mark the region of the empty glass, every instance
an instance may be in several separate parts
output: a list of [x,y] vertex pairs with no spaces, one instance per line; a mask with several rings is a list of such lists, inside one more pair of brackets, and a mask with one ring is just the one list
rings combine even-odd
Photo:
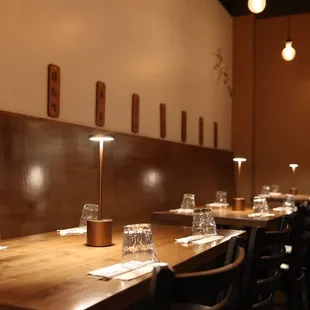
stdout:
[[270,193],[270,186],[268,185],[264,185],[262,186],[261,195],[266,195],[267,197]]
[[262,214],[269,213],[269,210],[267,202],[265,197],[259,196],[255,196],[253,200],[253,212],[256,213]]
[[271,185],[271,187],[270,192],[273,193],[279,193],[280,186],[275,184]]
[[87,225],[87,220],[98,220],[98,205],[92,204],[85,204],[83,208],[80,220],[79,226],[82,227]]
[[194,209],[195,207],[195,195],[193,194],[189,194],[187,193],[183,195],[183,201],[182,199],[181,209],[189,210],[190,209]]
[[216,225],[212,212],[210,208],[196,208],[193,213],[192,234],[193,235],[216,235],[217,233],[216,229]]
[[145,263],[158,262],[156,249],[153,240],[152,235],[151,224],[134,224],[124,226],[123,234],[123,238],[122,259],[123,266],[131,269],[136,267],[141,266],[141,263]]
[[283,206],[286,208],[290,208],[294,209],[295,207],[295,202],[294,195],[288,194],[285,195],[285,201],[284,199]]
[[224,191],[217,191],[216,194],[215,203],[223,204],[227,204],[227,193]]

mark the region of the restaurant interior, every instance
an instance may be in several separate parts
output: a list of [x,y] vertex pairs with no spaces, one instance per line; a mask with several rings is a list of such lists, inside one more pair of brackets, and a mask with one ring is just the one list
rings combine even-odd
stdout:
[[310,146],[308,139],[310,76],[310,0],[0,0],[1,72],[0,89],[0,310],[83,310],[90,309],[121,310],[248,310],[252,309],[309,310],[310,305]]

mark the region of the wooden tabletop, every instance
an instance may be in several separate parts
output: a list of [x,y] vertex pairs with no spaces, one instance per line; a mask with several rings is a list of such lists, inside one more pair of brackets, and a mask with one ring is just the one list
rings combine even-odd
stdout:
[[[261,227],[266,228],[273,229],[286,213],[284,212],[276,212],[270,209],[270,213],[276,215],[272,217],[266,217],[262,218],[256,217],[248,217],[249,214],[253,213],[253,208],[248,206],[245,211],[233,211],[231,207],[223,208],[211,208],[217,225],[225,225],[233,227]],[[188,226],[192,225],[192,214],[181,214],[173,212],[167,211],[160,211],[152,213],[152,221],[153,223],[169,225],[181,225]]]
[[[267,201],[274,202],[281,202],[285,200],[285,194],[280,194],[282,195],[271,195],[267,197],[266,196]],[[296,195],[294,199],[295,199],[295,202],[302,203],[300,202],[310,201],[310,195],[302,194],[298,194],[300,195]]]
[[[149,292],[150,274],[128,282],[116,280],[106,281],[87,275],[89,271],[121,262],[122,236],[121,227],[116,227],[113,234],[114,246],[103,248],[92,248],[85,245],[85,236],[60,236],[55,233],[48,233],[4,241],[1,245],[7,245],[8,249],[0,252],[0,309],[12,309],[19,306],[23,309],[36,309],[79,310],[91,308],[96,309],[122,309],[146,296]],[[224,236],[224,238],[205,245],[191,245],[187,247],[175,243],[174,239],[190,235],[191,228],[175,226],[152,225],[154,240],[159,259],[173,267],[177,272],[190,271],[212,260],[227,249],[228,241],[231,237],[244,235],[245,231],[229,230],[218,230],[218,234]]]

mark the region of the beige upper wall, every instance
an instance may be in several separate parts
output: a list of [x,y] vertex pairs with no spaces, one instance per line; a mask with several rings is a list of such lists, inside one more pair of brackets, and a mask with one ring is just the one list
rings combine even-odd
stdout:
[[182,108],[188,112],[188,144],[198,144],[198,116],[205,116],[205,146],[213,146],[213,121],[219,121],[219,148],[230,149],[231,123],[231,98],[222,81],[217,84],[217,73],[212,69],[216,61],[214,54],[218,48],[222,49],[224,60],[231,71],[232,57],[232,19],[217,0],[55,0],[2,0],[0,6],[1,67],[0,86],[0,109],[40,117],[46,117],[47,78],[47,64],[52,63],[59,65],[62,71],[61,98],[61,114],[58,120],[91,126],[95,126],[94,121],[95,81],[102,80],[107,85],[106,129],[122,132],[130,132],[131,94],[135,92],[140,94],[140,135],[159,138],[159,105],[162,101],[167,104],[167,140],[180,141],[180,115]]

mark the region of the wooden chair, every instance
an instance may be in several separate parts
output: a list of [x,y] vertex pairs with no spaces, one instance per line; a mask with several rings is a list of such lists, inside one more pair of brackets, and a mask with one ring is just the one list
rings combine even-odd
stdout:
[[267,232],[262,228],[252,228],[250,232],[245,269],[243,278],[242,289],[242,309],[247,310],[255,308],[263,308],[267,309],[272,303],[274,294],[278,288],[281,281],[281,271],[280,266],[285,260],[285,246],[287,243],[289,236],[289,231],[273,231]]
[[[225,263],[224,267],[219,268],[207,271],[182,274],[175,274],[173,270],[169,267],[163,268],[154,268],[151,289],[151,310],[168,310],[172,309],[179,310],[235,310],[239,309],[240,294],[240,286],[241,276],[243,269],[245,257],[244,240],[240,238],[232,238],[230,241]],[[206,306],[211,297],[216,304],[210,307]]]

